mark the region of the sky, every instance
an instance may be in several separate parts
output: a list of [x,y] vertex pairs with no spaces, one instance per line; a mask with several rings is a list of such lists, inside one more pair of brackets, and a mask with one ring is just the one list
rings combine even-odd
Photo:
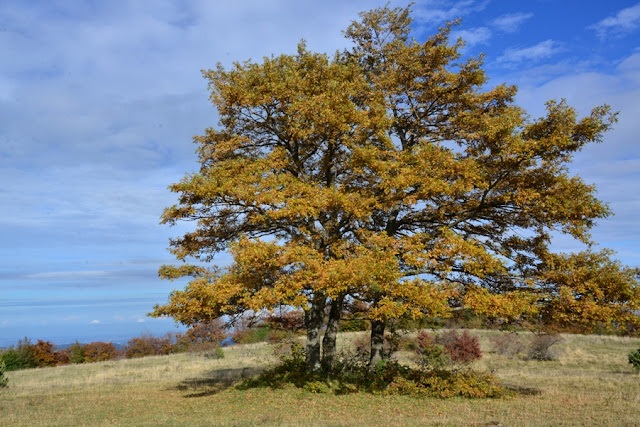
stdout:
[[[201,70],[250,59],[259,62],[263,57],[294,52],[300,39],[306,39],[309,50],[332,53],[349,45],[341,33],[361,12],[385,5],[388,1],[342,0],[248,0],[229,2],[210,0],[93,0],[5,0],[0,3],[0,271],[0,346],[9,346],[25,336],[60,343],[101,340],[123,342],[142,333],[162,334],[177,329],[172,320],[147,318],[154,304],[166,302],[170,290],[184,288],[185,281],[168,282],[157,279],[158,266],[175,262],[167,250],[169,238],[190,230],[193,223],[170,227],[158,224],[162,211],[177,199],[166,187],[198,167],[191,137],[218,123]],[[413,27],[417,41],[423,41],[448,20],[463,18],[452,34],[465,40],[464,56],[483,54],[490,87],[504,82],[520,87],[516,102],[534,118],[542,115],[546,100],[565,98],[582,115],[605,102],[620,112],[619,122],[600,144],[589,145],[575,157],[571,170],[596,186],[599,198],[607,202],[616,215],[599,222],[591,234],[601,246],[614,249],[623,264],[640,267],[640,145],[640,1],[551,0],[417,0],[413,7]],[[554,241],[554,249],[566,252],[585,248],[562,235]],[[223,253],[214,263],[224,266],[230,259]],[[393,0],[390,6],[406,6]]]

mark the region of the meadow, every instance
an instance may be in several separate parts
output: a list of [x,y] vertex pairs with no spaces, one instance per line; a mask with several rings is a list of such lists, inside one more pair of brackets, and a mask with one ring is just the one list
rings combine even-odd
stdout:
[[[474,369],[492,373],[506,385],[518,392],[512,397],[497,399],[437,399],[357,393],[344,395],[314,394],[291,386],[280,389],[262,388],[237,389],[233,385],[243,377],[252,375],[278,362],[278,347],[264,343],[240,345],[225,348],[225,358],[213,359],[201,354],[180,354],[8,372],[9,387],[0,391],[0,425],[23,426],[56,425],[213,425],[234,426],[257,425],[361,425],[384,426],[425,425],[590,425],[640,425],[640,376],[633,371],[626,355],[640,345],[640,339],[609,336],[564,335],[557,345],[558,357],[551,361],[526,360],[520,357],[507,357],[491,352],[490,336],[506,332],[474,330],[471,334],[478,335],[485,356],[473,365]],[[339,336],[339,346],[349,348],[359,333],[344,333]],[[397,358],[407,361],[412,357],[410,352],[398,352]]]

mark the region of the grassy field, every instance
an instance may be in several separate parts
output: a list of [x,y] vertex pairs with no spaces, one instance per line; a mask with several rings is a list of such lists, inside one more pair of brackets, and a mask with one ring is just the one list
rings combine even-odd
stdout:
[[[540,362],[504,357],[490,352],[489,336],[499,332],[471,331],[480,338],[485,357],[474,366],[480,371],[491,372],[506,384],[522,390],[516,397],[501,399],[430,399],[399,396],[380,396],[361,393],[347,395],[313,394],[292,387],[276,390],[265,388],[238,390],[232,387],[233,382],[277,361],[274,348],[265,344],[239,345],[225,349],[225,358],[217,360],[186,354],[9,372],[9,388],[0,391],[0,425],[15,426],[60,425],[333,425],[377,425],[381,426],[428,425],[589,425],[640,425],[640,376],[634,373],[627,361],[627,354],[639,346],[640,340],[605,336],[566,336],[558,346],[559,356],[555,361]],[[342,346],[348,346],[355,334],[343,334],[340,338]],[[399,358],[407,358],[410,354],[399,354]]]

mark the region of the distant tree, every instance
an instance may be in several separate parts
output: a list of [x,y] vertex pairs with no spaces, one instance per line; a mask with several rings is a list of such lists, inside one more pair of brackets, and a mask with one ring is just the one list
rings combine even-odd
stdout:
[[8,383],[8,379],[5,374],[6,370],[6,365],[4,360],[0,358],[0,388],[2,388],[7,387]]
[[170,353],[174,345],[174,340],[169,334],[161,337],[155,337],[150,334],[143,334],[142,336],[133,338],[128,341],[125,347],[124,352],[126,358],[135,358],[153,355],[165,355]]
[[84,350],[83,346],[77,341],[69,347],[70,363],[77,364],[84,363],[85,359]]
[[[590,142],[599,142],[617,119],[608,106],[597,107],[582,120],[565,101],[548,101],[546,115],[531,121],[523,109],[514,104],[515,86],[497,85],[487,89],[481,57],[460,61],[462,41],[450,42],[451,22],[426,41],[411,38],[410,9],[383,8],[361,13],[361,20],[350,24],[345,33],[352,47],[332,57],[310,52],[302,42],[296,54],[265,58],[261,63],[246,62],[205,72],[220,119],[218,129],[208,128],[203,136],[195,137],[201,168],[169,188],[180,195],[178,204],[165,210],[162,222],[172,225],[182,221],[197,221],[196,230],[171,241],[171,251],[181,262],[190,257],[209,262],[217,252],[228,249],[234,262],[225,270],[192,265],[163,266],[158,273],[165,278],[194,277],[184,291],[174,291],[165,305],[155,307],[153,316],[168,316],[188,325],[249,311],[274,310],[287,305],[305,310],[307,370],[332,365],[342,306],[352,297],[368,304],[371,324],[370,364],[374,365],[382,358],[385,329],[389,321],[405,316],[444,317],[463,309],[508,322],[540,318],[561,308],[566,285],[552,281],[551,233],[560,232],[591,244],[588,232],[595,221],[611,213],[589,185],[567,171],[573,154]],[[619,317],[604,317],[610,322],[637,322],[629,314],[638,297],[631,291]],[[611,300],[593,306],[596,311],[620,303],[627,293],[608,293],[608,283],[598,284]]]
[[84,359],[85,363],[92,362],[98,362],[102,361],[113,360],[119,357],[120,355],[119,351],[116,348],[111,342],[93,342],[88,344],[83,345]]
[[37,366],[42,367],[51,366],[55,366],[57,363],[54,345],[48,341],[38,340],[36,344],[33,347],[34,356]]

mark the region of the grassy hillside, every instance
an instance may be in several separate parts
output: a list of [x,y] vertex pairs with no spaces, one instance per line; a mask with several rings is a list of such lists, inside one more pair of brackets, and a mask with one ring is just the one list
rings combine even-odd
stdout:
[[[640,425],[640,375],[633,373],[626,355],[640,344],[640,340],[605,336],[564,336],[558,360],[543,362],[510,359],[490,352],[489,336],[498,332],[472,331],[480,336],[485,357],[475,365],[476,369],[493,373],[505,383],[524,391],[515,397],[504,399],[428,399],[399,396],[378,396],[361,393],[348,395],[313,394],[294,388],[276,390],[260,388],[241,391],[229,386],[243,375],[249,375],[277,360],[275,348],[265,344],[239,345],[225,349],[225,358],[217,360],[186,354],[9,372],[9,389],[0,390],[0,425],[266,425],[519,425]],[[342,346],[348,346],[355,334],[343,334],[340,338]],[[408,358],[411,354],[399,354],[399,358]]]

